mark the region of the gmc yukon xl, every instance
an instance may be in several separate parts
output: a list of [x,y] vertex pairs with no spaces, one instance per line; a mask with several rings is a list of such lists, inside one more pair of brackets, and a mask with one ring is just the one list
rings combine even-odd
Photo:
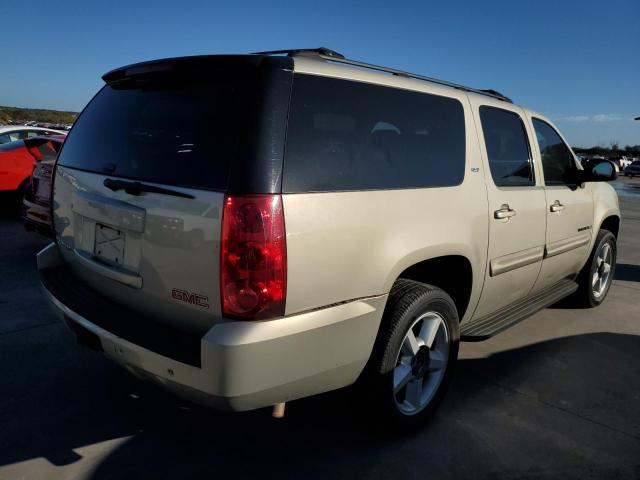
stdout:
[[270,407],[281,414],[285,402],[354,384],[363,385],[370,405],[394,424],[418,424],[435,409],[449,383],[460,340],[482,340],[565,298],[589,308],[602,303],[613,279],[620,214],[616,193],[605,181],[617,178],[613,165],[605,160],[583,169],[550,119],[519,106],[495,90],[481,90],[348,59],[328,49],[174,58],[126,66],[103,75],[104,85],[76,120],[54,167],[52,213],[55,241],[38,254],[38,266],[46,296],[82,344],[98,349],[135,374],[200,403],[237,411]]

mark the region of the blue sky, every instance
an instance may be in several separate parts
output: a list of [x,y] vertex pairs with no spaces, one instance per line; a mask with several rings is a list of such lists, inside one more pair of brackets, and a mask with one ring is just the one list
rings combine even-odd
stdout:
[[212,53],[240,53],[269,49],[326,46],[359,60],[395,67],[478,87],[495,88],[519,103],[550,116],[573,145],[640,144],[640,122],[632,120],[640,114],[640,0],[575,1],[571,0],[501,1],[367,1],[225,2],[142,0],[62,0],[50,1],[22,0],[0,4],[0,36],[3,46],[0,67],[0,105],[80,110],[101,85],[100,75],[113,68],[133,62],[170,56]]

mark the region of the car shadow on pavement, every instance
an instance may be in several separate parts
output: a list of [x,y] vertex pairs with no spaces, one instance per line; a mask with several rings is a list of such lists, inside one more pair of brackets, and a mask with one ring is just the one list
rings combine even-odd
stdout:
[[10,219],[14,220],[20,216],[21,200],[17,194],[18,193],[12,192],[2,191],[0,194],[0,220]]
[[640,265],[626,264],[621,264],[616,264],[614,278],[616,280],[638,282],[640,282]]
[[[149,384],[139,381],[92,352],[76,351],[69,341],[68,349],[50,360],[55,364],[49,389],[36,388],[30,396],[1,397],[0,423],[9,426],[0,437],[10,434],[13,438],[0,438],[0,466],[42,457],[56,465],[65,466],[82,459],[90,445],[128,436],[102,458],[90,478],[239,478],[416,477],[428,472],[431,478],[505,477],[528,475],[532,478],[552,478],[560,473],[565,478],[576,478],[628,467],[632,475],[640,471],[640,418],[637,414],[640,389],[640,336],[599,333],[557,339],[498,353],[486,358],[460,360],[452,387],[439,410],[425,427],[404,435],[380,430],[375,414],[365,418],[349,389],[288,403],[285,419],[273,420],[268,410],[229,415],[189,404]],[[17,362],[29,349],[15,352]]]
[[[624,264],[617,263],[615,267],[614,280],[636,282],[640,282],[640,265]],[[591,307],[580,305],[571,295],[569,297],[562,299],[554,304],[546,307],[550,309],[587,309]]]

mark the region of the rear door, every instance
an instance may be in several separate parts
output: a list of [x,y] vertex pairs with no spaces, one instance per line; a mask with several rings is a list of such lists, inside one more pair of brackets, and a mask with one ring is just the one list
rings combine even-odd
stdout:
[[543,119],[532,117],[531,121],[536,136],[535,153],[543,168],[547,209],[546,214],[547,222],[545,248],[545,256],[539,278],[535,287],[536,291],[577,273],[588,256],[593,229],[593,198],[591,188],[588,183],[581,186],[575,184],[576,173],[578,169],[577,164],[572,152],[552,125]]
[[60,153],[54,184],[54,227],[60,249],[71,270],[98,294],[132,311],[186,331],[203,333],[220,317],[219,292],[219,246],[222,206],[230,169],[254,131],[248,126],[254,81],[252,68],[220,61],[211,65],[179,65],[171,68],[161,65],[114,77],[94,98],[76,122]]
[[489,209],[489,244],[484,286],[474,317],[478,318],[493,312],[528,295],[539,273],[543,254],[545,235],[545,194],[535,170],[529,137],[521,109],[511,104],[478,97],[470,96],[483,157]]

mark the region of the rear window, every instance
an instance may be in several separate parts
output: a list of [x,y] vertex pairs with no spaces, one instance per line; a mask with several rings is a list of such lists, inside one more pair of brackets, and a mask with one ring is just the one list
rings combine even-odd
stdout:
[[293,93],[288,128],[283,181],[283,192],[291,192],[384,189],[449,186],[460,184],[464,176],[465,154],[465,132],[463,106],[458,100],[444,97],[344,80],[300,74],[294,76]]
[[51,141],[43,141],[41,142],[37,142],[34,146],[27,145],[30,152],[37,160],[42,161],[47,161],[51,162],[55,161],[56,156],[59,149],[59,144],[55,142]]
[[221,190],[226,187],[230,163],[236,158],[248,118],[247,110],[252,98],[254,78],[253,70],[247,68],[237,71],[218,68],[179,73],[159,73],[120,80],[107,85],[97,94],[76,122],[65,143],[59,159],[60,165],[113,176],[179,186]]

